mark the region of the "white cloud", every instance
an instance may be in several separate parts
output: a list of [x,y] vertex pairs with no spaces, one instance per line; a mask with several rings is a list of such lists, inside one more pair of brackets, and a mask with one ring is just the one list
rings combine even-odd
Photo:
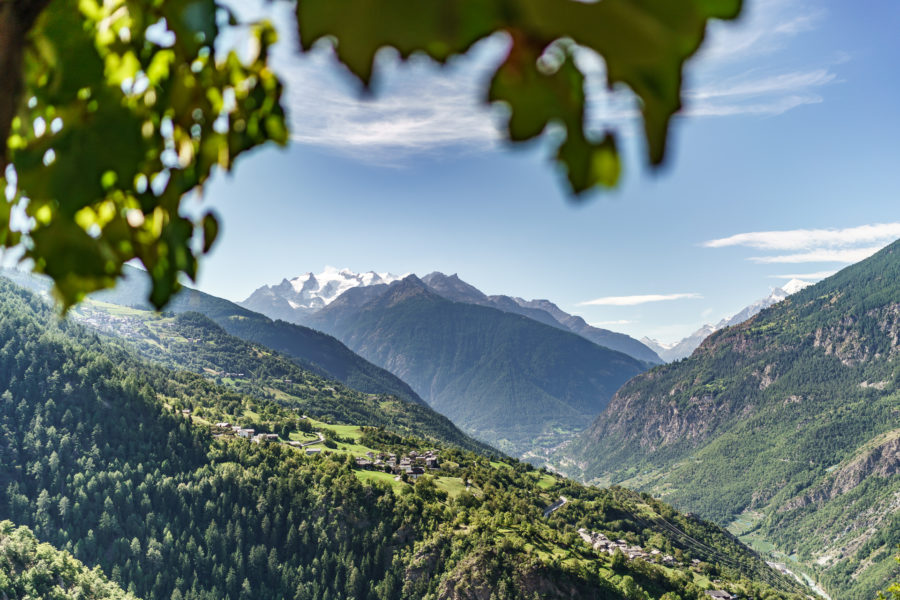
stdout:
[[872,246],[863,248],[847,249],[819,249],[806,252],[783,255],[749,257],[751,261],[762,264],[808,263],[821,262],[834,262],[850,264],[860,261],[870,256],[882,248],[882,246]]
[[482,85],[489,69],[495,66],[498,50],[502,50],[502,41],[493,38],[477,46],[471,54],[457,59],[443,69],[424,59],[415,59],[402,63],[387,55],[380,57],[373,94],[364,94],[347,73],[342,73],[331,49],[323,46],[300,58],[285,61],[278,72],[286,82],[286,97],[292,125],[292,139],[296,142],[336,149],[358,155],[369,160],[384,161],[385,155],[373,155],[372,151],[389,150],[403,154],[446,147],[465,146],[481,149],[490,148],[501,139],[497,123],[497,111],[481,101]]
[[706,100],[725,97],[744,96],[758,96],[776,92],[793,91],[822,85],[832,82],[836,76],[825,69],[817,69],[809,72],[793,72],[755,78],[741,78],[737,80],[728,81],[689,91],[687,96],[695,100]]
[[783,49],[794,36],[813,30],[827,14],[823,9],[810,5],[804,0],[756,0],[745,4],[741,16],[737,21],[713,22],[709,27],[707,40],[700,52],[703,59],[718,63],[747,62],[762,55],[768,55]]
[[[441,68],[424,58],[401,62],[391,52],[379,54],[373,96],[363,98],[358,85],[339,64],[327,44],[297,58],[295,35],[285,26],[285,41],[276,46],[275,65],[286,85],[285,101],[289,109],[292,134],[294,142],[337,150],[371,162],[390,163],[398,157],[445,148],[492,149],[502,140],[499,115],[503,110],[485,105],[484,85],[505,53],[507,38],[500,34],[476,45],[470,52]],[[793,38],[815,27],[825,13],[801,0],[759,0],[748,4],[738,23],[713,22],[702,53],[688,63],[682,117],[777,116],[795,108],[823,102],[823,88],[838,80],[828,65],[819,64],[778,72],[767,67],[774,62],[769,55],[786,47]],[[591,129],[600,130],[610,123],[625,125],[623,134],[630,135],[640,130],[633,127],[640,112],[631,92],[608,91],[605,81],[605,64],[592,53],[583,51],[576,59],[587,74],[588,115]],[[274,10],[278,22],[290,24],[289,10]]]
[[747,232],[704,242],[702,246],[714,248],[733,246],[743,246],[768,250],[802,250],[823,247],[838,248],[891,241],[900,237],[900,221],[895,223],[873,224],[840,229],[805,229]]
[[678,300],[681,299],[695,299],[702,298],[701,294],[693,293],[676,293],[674,294],[655,294],[624,296],[614,296],[604,297],[578,303],[577,306],[631,306],[654,302]]
[[828,270],[826,271],[820,271],[811,273],[771,275],[768,277],[772,278],[789,280],[793,279],[804,280],[817,280],[826,278],[838,272],[834,270]]
[[746,73],[734,78],[690,88],[685,92],[685,109],[680,114],[695,117],[728,116],[744,114],[749,115],[778,115],[803,105],[821,103],[823,99],[816,89],[836,81],[836,75],[823,68],[807,71],[799,71],[775,74]]

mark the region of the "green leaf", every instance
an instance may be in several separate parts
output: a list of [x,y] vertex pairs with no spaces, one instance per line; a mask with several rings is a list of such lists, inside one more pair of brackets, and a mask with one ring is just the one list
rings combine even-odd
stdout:
[[[53,1],[33,28],[25,58],[24,82],[28,99],[12,124],[10,158],[18,177],[15,204],[28,199],[25,209],[35,225],[24,234],[25,258],[34,260],[35,270],[51,275],[64,308],[93,291],[114,285],[124,263],[137,257],[147,269],[153,282],[150,300],[161,308],[178,288],[179,276],[196,277],[197,262],[193,248],[208,252],[216,237],[219,225],[211,214],[194,222],[180,215],[182,198],[201,187],[218,167],[230,170],[237,155],[269,141],[285,143],[288,137],[281,100],[282,86],[267,65],[268,48],[276,39],[274,28],[267,22],[254,23],[248,32],[258,41],[259,53],[245,60],[232,51],[217,59],[210,50],[219,32],[216,23],[217,4],[212,0],[170,0],[154,3],[119,0]],[[164,20],[176,41],[164,49],[144,37],[147,24]],[[1,209],[0,225],[7,234],[0,239],[7,247],[20,241],[10,229]],[[132,90],[129,83],[143,76],[147,84]],[[213,125],[226,118],[230,129],[224,133]],[[153,180],[168,182],[164,190],[147,184]],[[225,94],[234,94],[234,105],[225,107]],[[42,119],[44,127],[31,126]]]
[[453,55],[465,52],[476,42],[502,27],[503,23],[497,11],[498,3],[481,0],[297,0],[298,24],[302,47],[308,51],[319,38],[332,37],[337,40],[337,57],[368,86],[370,81],[376,52],[383,47],[389,46],[397,49],[403,58],[419,50],[441,63]]
[[211,249],[218,235],[219,229],[219,224],[217,219],[213,213],[207,213],[202,220],[203,234],[203,254],[208,253]]
[[[709,18],[731,19],[739,14],[741,0],[603,0],[589,3],[575,0],[297,0],[299,32],[303,49],[309,50],[319,38],[334,39],[338,59],[367,85],[371,81],[374,58],[380,47],[395,47],[403,58],[418,51],[444,63],[451,55],[464,52],[480,39],[500,30],[511,35],[510,54],[493,79],[490,98],[509,103],[512,111],[508,130],[511,140],[528,139],[541,132],[552,112],[552,119],[566,124],[569,143],[557,156],[565,163],[574,191],[617,180],[611,154],[616,149],[608,143],[598,147],[585,129],[583,98],[562,96],[560,77],[536,77],[526,60],[537,60],[542,50],[565,39],[599,54],[605,60],[609,87],[621,82],[633,90],[640,102],[650,164],[659,165],[664,159],[670,118],[681,108],[682,65],[701,45]],[[605,165],[602,178],[596,168],[584,168],[598,160]],[[583,93],[573,81],[568,87],[576,96]],[[525,89],[528,97],[518,98],[516,88]]]

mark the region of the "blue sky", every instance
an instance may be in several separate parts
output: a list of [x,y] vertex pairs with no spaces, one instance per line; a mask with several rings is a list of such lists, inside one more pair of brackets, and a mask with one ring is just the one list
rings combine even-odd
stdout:
[[592,90],[592,123],[615,123],[624,134],[627,174],[620,188],[573,204],[542,143],[509,149],[497,134],[502,112],[482,106],[477,90],[503,51],[503,39],[490,39],[443,70],[420,60],[403,66],[383,56],[374,99],[365,101],[325,48],[299,57],[290,38],[278,49],[277,68],[287,84],[294,141],[285,149],[266,149],[242,160],[233,175],[216,178],[201,201],[219,211],[224,224],[220,242],[202,268],[199,288],[230,299],[243,299],[257,287],[329,265],[363,271],[456,273],[485,292],[549,299],[590,322],[633,335],[672,340],[735,312],[796,274],[813,281],[900,237],[900,113],[896,110],[900,79],[894,60],[900,55],[900,2],[871,2],[863,10],[851,4],[789,0],[747,0],[744,18],[738,24],[716,24],[702,53],[687,68],[686,112],[674,124],[668,163],[659,173],[645,169],[628,93],[606,94],[599,83],[603,67],[585,58],[583,64],[597,75]]

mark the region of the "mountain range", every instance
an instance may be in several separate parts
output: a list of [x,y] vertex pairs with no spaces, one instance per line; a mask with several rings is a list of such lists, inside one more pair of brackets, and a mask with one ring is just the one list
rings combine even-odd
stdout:
[[[549,448],[558,445],[588,425],[622,383],[648,367],[648,363],[597,345],[557,324],[553,326],[524,315],[537,315],[544,321],[553,320],[545,310],[517,306],[515,313],[480,304],[450,301],[452,285],[466,286],[458,277],[428,276],[434,288],[412,275],[399,280],[390,275],[367,274],[360,276],[333,270],[320,277],[324,297],[317,296],[307,303],[326,306],[314,313],[303,313],[309,327],[273,319],[227,301],[187,287],[181,290],[166,309],[175,314],[194,312],[205,315],[229,335],[279,351],[302,366],[364,392],[391,395],[435,409],[473,437],[516,455],[528,455],[538,463]],[[115,289],[94,294],[93,301],[136,309],[149,316],[146,298],[149,283],[143,271],[128,268],[125,279]],[[47,279],[13,271],[6,275],[45,294],[50,284]],[[393,278],[391,285],[377,282]],[[312,278],[298,278],[308,284]]]
[[[404,382],[394,375],[357,355],[334,337],[312,329],[283,321],[274,320],[224,299],[213,296],[185,286],[170,302],[166,311],[175,313],[196,312],[208,317],[230,334],[247,341],[262,344],[289,357],[302,367],[336,380],[362,392],[389,394],[408,401],[424,404],[423,400]],[[145,272],[132,267],[125,267],[124,277],[114,289],[99,292],[90,296],[96,301],[148,311],[152,308],[147,300],[150,284]],[[49,291],[51,284],[47,278],[16,270],[7,269],[0,271],[1,275],[28,289],[45,294]]]
[[351,288],[305,321],[308,325],[336,336],[355,352],[402,378],[433,407],[470,434],[508,452],[519,455],[555,445],[588,425],[620,385],[646,368],[646,364],[627,355],[596,344],[559,327],[553,327],[527,317],[486,306],[449,300],[413,274],[393,283]]
[[680,507],[725,524],[748,541],[774,545],[787,560],[814,574],[833,598],[860,600],[873,598],[879,587],[897,573],[893,556],[900,541],[900,246],[897,241],[871,257],[805,289],[799,290],[740,324],[723,328],[708,336],[689,358],[653,369],[624,384],[592,426],[556,455],[561,470],[599,484],[619,483],[653,493]]
[[[78,308],[92,327],[110,326],[112,336],[59,316],[45,299],[0,279],[0,591],[9,598],[169,598],[183,600],[271,598],[434,600],[547,598],[552,599],[701,598],[705,590],[776,600],[801,600],[802,586],[767,567],[762,559],[718,527],[624,488],[591,489],[506,457],[469,451],[451,441],[421,438],[379,417],[382,396],[352,392],[298,368],[269,348],[241,343],[200,314],[159,314],[101,302]],[[432,457],[426,469],[410,466],[398,475],[374,467],[374,456],[382,463]],[[368,405],[370,410],[346,412],[347,405]]]
[[706,324],[690,335],[677,342],[668,344],[646,337],[641,338],[641,342],[656,352],[658,356],[666,362],[672,362],[690,356],[693,352],[709,335],[721,329],[741,323],[757,314],[762,310],[779,302],[810,285],[810,282],[795,279],[791,279],[784,286],[774,289],[768,296],[749,305],[730,317],[722,319],[716,325]]
[[[580,317],[566,313],[548,300],[530,300],[503,295],[487,295],[454,274],[449,276],[439,272],[433,272],[420,278],[431,291],[452,301],[494,308],[504,312],[518,314],[553,327],[573,332],[597,344],[626,354],[650,364],[661,364],[661,358],[643,343],[624,334],[590,326]],[[369,272],[358,274],[346,269],[338,270],[328,266],[321,274],[307,273],[276,285],[260,287],[239,305],[271,317],[305,325],[313,315],[350,289],[389,284],[404,278],[388,273]]]

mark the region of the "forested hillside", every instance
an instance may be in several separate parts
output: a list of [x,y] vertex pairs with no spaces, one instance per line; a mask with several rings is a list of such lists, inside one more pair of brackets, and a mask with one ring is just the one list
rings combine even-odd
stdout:
[[222,385],[241,394],[273,402],[303,412],[325,417],[337,423],[365,423],[372,426],[389,426],[396,432],[449,443],[470,450],[490,454],[497,452],[464,434],[448,419],[421,402],[409,402],[384,394],[364,394],[302,368],[288,358],[261,345],[248,342],[227,333],[209,318],[198,313],[161,314],[94,301],[87,301],[73,311],[73,318],[114,336],[146,358],[175,370],[188,370],[199,374],[208,382]]
[[27,527],[17,527],[8,520],[0,522],[0,593],[5,599],[64,600],[76,599],[83,600],[138,600],[132,595],[127,593],[110,581],[98,569],[90,570],[67,553],[57,550],[48,544],[39,542]]
[[[197,312],[207,316],[236,337],[261,344],[286,355],[303,367],[317,372],[321,375],[337,380],[354,389],[368,393],[389,394],[413,402],[424,403],[407,384],[392,374],[357,355],[332,336],[301,326],[271,319],[243,308],[229,301],[189,288],[183,288],[169,303],[166,311],[176,313]],[[124,279],[113,289],[97,293],[92,298],[107,303],[148,311],[152,308],[147,301],[150,285],[146,272],[126,265]],[[0,274],[34,291],[49,291],[50,279],[13,270],[3,270]]]
[[467,432],[506,452],[539,460],[542,448],[554,446],[591,423],[620,385],[646,368],[645,364],[627,355],[597,345],[573,333],[494,308],[450,301],[436,294],[414,275],[392,284],[350,289],[309,319],[311,325],[338,337],[357,353],[404,379],[432,406]]
[[[543,598],[704,598],[703,589],[726,589],[751,598],[796,598],[797,585],[771,571],[754,555],[717,528],[679,514],[657,501],[617,488],[605,490],[586,488],[509,459],[497,461],[450,446],[395,435],[384,429],[330,425],[325,418],[305,419],[289,406],[240,394],[190,373],[172,371],[145,362],[67,320],[60,322],[40,299],[5,282],[0,284],[0,516],[31,527],[38,538],[103,571],[123,588],[140,597],[186,599],[265,598],[458,599],[489,594],[498,599]],[[399,478],[360,467],[357,452],[370,448],[405,456],[431,448],[441,456],[441,465],[426,475]],[[215,425],[218,420],[255,420],[257,431],[272,432],[273,441],[254,443]],[[584,541],[576,528],[620,540],[636,558],[602,551]],[[323,450],[313,452],[290,446],[312,427],[324,432]],[[544,510],[559,497],[566,498],[554,513]]]
[[592,427],[559,456],[565,471],[595,482],[620,482],[655,492],[678,507],[726,523],[736,519],[734,530],[750,538],[775,543],[783,555],[798,560],[821,580],[834,598],[868,600],[898,571],[892,557],[900,538],[900,244],[896,242],[872,257],[786,299],[740,325],[712,334],[689,359],[651,370],[624,385]]

